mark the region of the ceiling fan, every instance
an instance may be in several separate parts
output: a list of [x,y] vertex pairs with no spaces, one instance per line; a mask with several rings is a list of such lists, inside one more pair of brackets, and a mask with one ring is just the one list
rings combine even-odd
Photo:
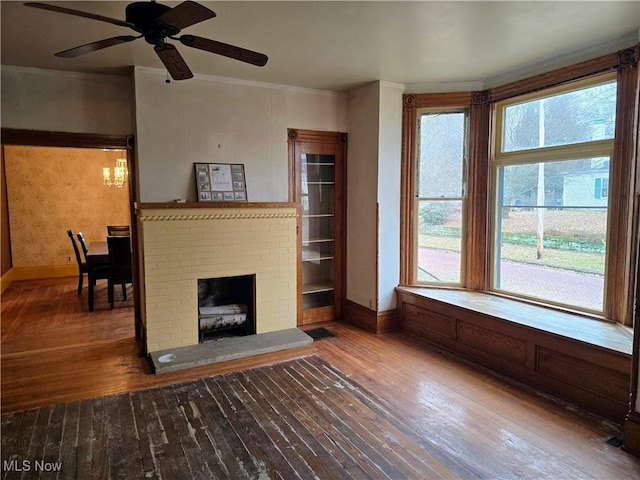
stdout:
[[264,66],[268,59],[266,55],[236,46],[209,39],[187,34],[176,37],[182,29],[216,16],[213,11],[193,1],[187,0],[173,8],[152,1],[150,2],[135,2],[126,6],[124,21],[73,9],[37,2],[28,2],[23,4],[27,6],[92,19],[130,28],[140,35],[121,35],[83,45],[56,53],[58,57],[71,58],[142,38],[155,47],[155,51],[173,79],[178,80],[192,78],[193,74],[174,45],[166,42],[167,39],[178,41],[186,46],[217,54],[258,66]]

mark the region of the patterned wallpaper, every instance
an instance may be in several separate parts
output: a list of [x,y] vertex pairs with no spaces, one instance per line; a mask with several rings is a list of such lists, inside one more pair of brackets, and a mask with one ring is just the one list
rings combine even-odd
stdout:
[[0,275],[3,275],[11,269],[11,256],[9,232],[8,209],[6,187],[6,178],[4,166],[4,146],[0,146],[0,174],[1,178],[0,185],[0,255]]
[[5,146],[5,161],[13,267],[33,267],[69,265],[67,258],[71,255],[71,264],[76,262],[71,243],[66,232],[69,228],[75,233],[82,231],[88,242],[106,240],[106,224],[125,225],[130,223],[128,187],[118,188],[104,186],[102,182],[102,168],[106,166],[113,167],[117,158],[123,156],[124,152],[89,149],[21,146]]

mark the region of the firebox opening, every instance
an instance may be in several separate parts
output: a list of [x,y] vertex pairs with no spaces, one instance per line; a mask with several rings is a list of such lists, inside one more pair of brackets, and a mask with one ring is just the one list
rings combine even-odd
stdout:
[[251,335],[256,333],[255,316],[255,274],[251,275],[198,279],[198,309],[199,343],[209,340],[216,340],[225,337]]

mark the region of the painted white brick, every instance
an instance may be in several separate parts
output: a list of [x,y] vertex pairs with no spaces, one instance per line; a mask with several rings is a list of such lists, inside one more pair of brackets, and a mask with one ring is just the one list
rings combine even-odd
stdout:
[[[295,327],[296,323],[297,242],[295,218],[263,218],[269,214],[296,214],[295,208],[254,209],[250,208],[229,209],[212,207],[205,209],[152,209],[141,212],[143,216],[171,216],[171,220],[151,220],[142,222],[143,255],[146,289],[144,314],[147,327],[148,350],[152,351],[197,343],[197,279],[241,275],[256,275],[256,304],[258,333]],[[248,215],[262,218],[212,219],[184,219],[189,215],[197,216],[210,215]]]

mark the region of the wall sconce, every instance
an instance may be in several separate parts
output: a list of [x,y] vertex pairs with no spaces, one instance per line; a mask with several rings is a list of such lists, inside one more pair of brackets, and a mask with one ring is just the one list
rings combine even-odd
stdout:
[[112,187],[122,188],[128,179],[128,174],[127,163],[126,159],[120,158],[116,160],[116,164],[113,170],[113,177],[112,179],[110,167],[103,167],[103,183],[105,186]]

